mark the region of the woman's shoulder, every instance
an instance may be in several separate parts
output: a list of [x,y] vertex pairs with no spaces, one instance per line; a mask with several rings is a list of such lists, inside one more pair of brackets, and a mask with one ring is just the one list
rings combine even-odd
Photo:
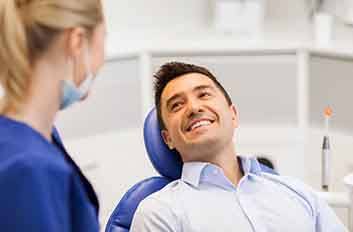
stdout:
[[31,178],[32,180],[37,179],[41,181],[53,179],[63,178],[68,179],[72,174],[72,169],[63,158],[55,157],[59,154],[51,153],[39,153],[35,151],[23,151],[19,152],[7,153],[1,155],[0,164],[0,177],[16,178],[25,179]]
[[[36,172],[51,171],[70,172],[71,169],[64,157],[54,145],[47,141],[39,135],[26,127],[18,128],[16,127],[17,123],[13,128],[6,128],[6,134],[0,132],[0,172],[7,170],[18,170]],[[0,130],[2,128],[0,124]]]

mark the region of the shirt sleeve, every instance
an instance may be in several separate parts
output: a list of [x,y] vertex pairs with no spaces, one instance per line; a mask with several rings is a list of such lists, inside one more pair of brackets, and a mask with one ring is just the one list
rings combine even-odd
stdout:
[[348,232],[348,231],[332,209],[324,200],[318,197],[317,198],[317,203],[316,208],[317,206],[316,225],[316,232],[328,232],[337,231]]
[[178,219],[176,215],[172,210],[170,206],[165,203],[153,198],[148,198],[141,202],[136,211],[131,225],[130,232],[177,232],[181,231],[178,224]]
[[315,232],[331,232],[335,231],[344,232],[348,232],[348,230],[337,216],[332,208],[328,204],[326,201],[320,198],[313,188],[305,184],[301,181],[291,177],[285,176],[267,175],[267,176],[280,182],[287,186],[288,186],[307,201],[311,208],[314,222],[313,223],[315,227]]
[[308,198],[314,210],[315,219],[315,232],[334,232],[332,231],[348,232],[347,228],[344,225],[338,217],[333,210],[324,199],[320,198],[313,188],[299,181],[295,180],[296,184],[306,196],[307,200]]
[[64,169],[52,168],[51,165],[35,158],[33,159],[24,158],[20,160],[11,161],[11,163],[2,163],[0,167],[0,227],[2,232],[21,232],[25,231],[48,232],[71,232],[71,220],[69,200],[70,184],[70,172]]

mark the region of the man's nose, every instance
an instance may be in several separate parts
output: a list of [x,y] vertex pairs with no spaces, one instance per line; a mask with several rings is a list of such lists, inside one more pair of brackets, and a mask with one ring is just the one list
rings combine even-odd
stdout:
[[194,116],[202,112],[203,112],[201,105],[201,102],[199,100],[195,99],[189,99],[187,106],[188,112],[188,114],[187,112],[189,118]]

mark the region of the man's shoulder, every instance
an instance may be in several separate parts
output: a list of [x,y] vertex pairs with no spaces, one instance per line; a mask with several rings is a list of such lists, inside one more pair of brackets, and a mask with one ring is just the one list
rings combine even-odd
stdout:
[[265,178],[275,182],[283,186],[303,200],[309,205],[312,211],[315,211],[316,206],[318,197],[314,189],[305,183],[301,180],[297,178],[289,176],[268,174],[269,173],[262,173],[262,176]]
[[175,228],[179,228],[179,224],[180,212],[178,205],[179,200],[175,201],[178,190],[183,183],[179,180],[175,180],[167,185],[162,189],[148,196],[140,202],[134,214],[133,220],[131,226],[130,231],[180,231]]
[[266,178],[286,186],[291,189],[312,194],[314,193],[314,191],[310,186],[306,184],[301,180],[297,178],[289,176],[281,175],[276,175],[268,173],[262,173],[262,176]]
[[140,202],[139,207],[140,210],[147,211],[154,210],[158,208],[157,206],[163,207],[166,208],[175,208],[176,205],[178,205],[179,200],[182,195],[182,194],[185,190],[186,185],[183,181],[179,180],[175,180],[166,185],[165,187],[158,191],[153,193],[152,194],[148,196]]

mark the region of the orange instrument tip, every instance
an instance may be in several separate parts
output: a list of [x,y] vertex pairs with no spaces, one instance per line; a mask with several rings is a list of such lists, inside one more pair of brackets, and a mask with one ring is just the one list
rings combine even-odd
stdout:
[[324,115],[327,117],[331,117],[333,112],[331,108],[330,107],[326,107],[324,111]]

